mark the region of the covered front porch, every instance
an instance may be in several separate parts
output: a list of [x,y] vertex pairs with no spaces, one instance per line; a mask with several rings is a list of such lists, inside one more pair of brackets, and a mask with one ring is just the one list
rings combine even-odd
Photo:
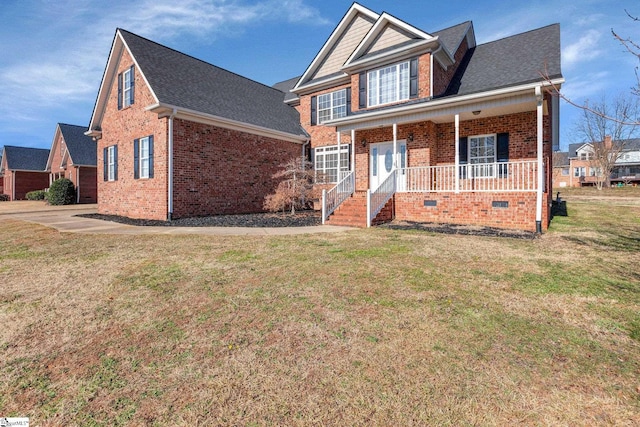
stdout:
[[543,91],[539,88],[522,94],[461,106],[456,111],[451,108],[431,110],[424,105],[425,111],[391,117],[380,116],[372,120],[346,119],[336,127],[338,153],[345,144],[350,145],[348,162],[340,161],[336,186],[322,192],[322,219],[337,224],[342,210],[358,217],[349,224],[364,227],[395,218],[408,221],[465,224],[521,229],[540,232],[548,226],[550,196],[546,189],[550,188],[549,163],[553,125],[548,118],[548,107]]

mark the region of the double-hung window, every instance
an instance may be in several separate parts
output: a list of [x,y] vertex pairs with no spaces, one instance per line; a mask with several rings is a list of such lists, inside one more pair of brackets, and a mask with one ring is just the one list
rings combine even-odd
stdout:
[[318,123],[322,123],[326,121],[344,117],[347,115],[347,90],[345,89],[340,90],[318,96],[318,112],[317,110],[318,118]]
[[117,144],[112,146],[106,147],[103,150],[103,159],[104,173],[103,175],[104,181],[116,181],[117,179],[118,164],[117,157]]
[[134,140],[134,179],[140,179],[153,178],[153,136],[152,135],[137,139]]
[[368,105],[369,107],[391,103],[409,99],[410,97],[410,63],[407,61],[368,72],[367,79]]
[[587,174],[586,173],[585,167],[575,167],[574,170],[574,177],[583,177]]
[[331,146],[319,147],[314,150],[314,168],[316,172],[316,179],[318,182],[331,183],[337,183],[344,173],[349,171],[349,145],[341,145],[339,151],[337,145]]
[[468,159],[473,177],[495,177],[494,164],[496,161],[496,135],[494,134],[490,135],[471,136],[468,141],[469,147],[469,154]]
[[122,109],[134,104],[134,85],[135,81],[134,66],[130,67],[118,75],[118,109]]

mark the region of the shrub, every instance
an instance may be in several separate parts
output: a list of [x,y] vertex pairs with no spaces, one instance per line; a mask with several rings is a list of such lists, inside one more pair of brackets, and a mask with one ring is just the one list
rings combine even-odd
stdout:
[[0,194],[0,202],[5,201],[9,201],[10,199],[9,195],[5,194]]
[[44,200],[46,192],[43,190],[34,190],[36,191],[31,191],[27,193],[26,194],[26,199],[29,200]]
[[51,185],[48,192],[47,197],[48,203],[51,205],[64,205],[73,204],[75,201],[75,197],[76,193],[75,188],[73,184],[70,180],[66,178],[62,178],[54,181]]

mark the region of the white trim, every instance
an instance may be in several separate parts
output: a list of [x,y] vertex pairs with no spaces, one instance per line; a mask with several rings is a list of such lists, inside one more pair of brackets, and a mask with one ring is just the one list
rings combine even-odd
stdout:
[[542,210],[544,182],[543,152],[543,109],[544,95],[541,86],[536,86],[535,93],[537,100],[537,142],[538,182],[536,206],[536,228],[538,231],[538,225],[541,225],[542,217]]
[[346,30],[349,25],[358,14],[362,14],[368,17],[374,21],[378,19],[380,15],[357,3],[353,3],[350,8],[331,34],[311,63],[300,78],[294,87],[290,92],[298,93],[300,89],[304,87],[304,84],[317,69],[330,52],[334,45]]
[[170,111],[175,111],[175,117],[186,120],[199,123],[207,124],[261,136],[302,144],[308,139],[308,136],[302,134],[298,135],[266,128],[213,115],[162,103],[158,103],[145,107],[145,110],[158,114],[158,118],[169,117]]
[[454,160],[455,170],[455,188],[454,193],[459,194],[460,192],[460,178],[459,174],[460,158],[459,153],[460,149],[459,145],[460,131],[460,118],[459,114],[455,114],[454,118],[455,138],[455,143],[454,141],[455,149],[455,156]]
[[57,144],[55,143],[57,142],[59,133],[61,136],[60,123],[56,124],[56,129],[54,133],[54,137],[51,146],[47,162],[45,169],[45,171],[51,171],[53,156],[54,152],[54,148]]
[[173,159],[174,155],[173,150],[174,141],[173,134],[173,130],[174,118],[178,110],[173,109],[170,116],[168,118],[168,197],[168,201],[167,206],[168,210],[167,215],[167,220],[171,220],[173,213],[173,203],[174,181],[173,174],[174,176],[174,164]]

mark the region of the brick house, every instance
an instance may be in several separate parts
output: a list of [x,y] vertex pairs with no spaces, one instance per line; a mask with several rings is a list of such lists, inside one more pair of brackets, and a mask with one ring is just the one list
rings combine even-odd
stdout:
[[49,150],[45,149],[11,146],[5,145],[2,154],[2,162],[0,168],[0,173],[3,177],[3,193],[9,196],[11,200],[22,200],[26,199],[26,193],[37,190],[45,190],[49,185],[49,174],[45,171]]
[[392,218],[410,221],[469,224],[537,231],[545,230],[550,219],[552,148],[558,146],[559,103],[540,73],[545,70],[553,83],[559,87],[564,81],[560,66],[560,30],[556,24],[480,45],[476,44],[473,23],[466,22],[438,31],[428,33],[386,13],[379,14],[354,2],[302,75],[274,86],[286,92],[285,102],[299,110],[302,125],[311,137],[311,158],[328,189],[322,199],[323,216],[329,223],[365,226]]
[[59,123],[57,125],[45,169],[49,174],[49,184],[57,179],[64,178],[71,180],[76,189],[76,203],[97,203],[97,175],[96,142],[90,137],[85,135],[86,127]]
[[598,168],[594,161],[596,154],[594,144],[611,144],[622,145],[610,178],[612,184],[640,184],[640,139],[629,139],[612,141],[611,136],[606,136],[604,141],[570,144],[567,152],[554,153],[555,159],[562,159],[559,163],[554,162],[554,187],[576,187],[596,185]]
[[275,190],[277,183],[270,178],[283,163],[301,155],[309,137],[301,126],[299,114],[296,109],[284,103],[282,92],[217,67],[121,29],[117,28],[88,130],[85,134],[97,140],[97,164],[102,166],[98,175],[98,212],[137,218],[164,220],[183,217],[263,211],[264,197]]

